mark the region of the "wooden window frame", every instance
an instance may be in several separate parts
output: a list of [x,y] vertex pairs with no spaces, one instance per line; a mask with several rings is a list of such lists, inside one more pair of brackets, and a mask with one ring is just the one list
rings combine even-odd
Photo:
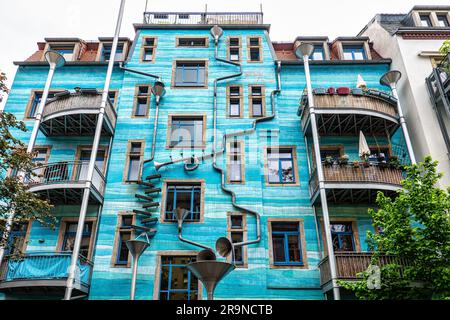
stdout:
[[[135,85],[135,90],[133,102],[133,107],[132,111],[131,118],[136,118],[140,119],[149,118],[151,105],[152,95],[152,86],[148,84],[139,84]],[[141,116],[142,115],[137,115],[136,116],[137,106],[139,99],[147,99],[146,106],[146,114]],[[148,91],[149,92],[145,95],[139,95],[139,88],[141,87],[147,87]]]
[[[248,239],[247,216],[248,215],[238,212],[228,212],[227,215],[227,235],[229,240],[232,241],[231,234],[233,232],[242,232],[243,234],[243,242],[246,242]],[[248,268],[248,253],[247,246],[243,246],[242,249],[243,264],[236,264],[236,268],[241,268],[243,269]],[[232,227],[231,218],[233,216],[241,216],[242,218],[242,228],[237,228],[233,229]],[[227,263],[232,263],[232,254],[230,254],[227,258]]]
[[125,165],[123,173],[123,177],[122,180],[123,184],[136,184],[139,182],[135,181],[128,181],[128,174],[130,163],[130,156],[134,156],[136,155],[131,153],[131,148],[133,143],[141,143],[140,159],[140,163],[139,176],[143,175],[142,174],[142,161],[144,157],[145,149],[145,140],[143,139],[138,139],[136,140],[128,140],[127,145],[127,149],[126,156]]
[[[58,235],[56,248],[55,252],[59,252],[63,250],[60,249],[63,243],[64,237],[65,232],[67,228],[67,224],[70,223],[78,222],[80,218],[76,217],[65,217],[61,219],[60,224]],[[93,256],[94,250],[94,245],[96,237],[97,227],[97,222],[98,222],[96,217],[88,217],[85,219],[85,223],[90,222],[92,222],[92,229],[90,241],[89,246],[89,253],[87,259],[91,261]]]
[[[35,95],[37,93],[38,93],[42,94],[44,90],[42,89],[32,89],[30,94],[28,102],[26,106],[24,115],[23,119],[24,121],[31,120],[35,120],[35,117],[28,117],[28,115],[31,110],[32,105],[34,101]],[[63,92],[66,90],[64,89],[50,89],[50,93],[56,93]]]
[[[80,60],[81,46],[82,48],[82,46],[80,42],[64,41],[61,42],[47,42],[44,49],[44,52],[47,52],[49,50],[55,50],[51,48],[53,47],[51,46],[66,46],[73,45],[74,47],[72,60],[66,60],[66,62],[76,62]],[[45,54],[43,54],[41,60],[42,61],[46,61]]]
[[135,229],[121,229],[123,215],[124,216],[132,216],[132,224],[135,225],[136,223],[136,214],[132,212],[119,212],[117,216],[117,221],[115,231],[114,242],[111,260],[111,268],[131,268],[132,258],[131,254],[129,252],[128,259],[128,264],[117,264],[117,257],[120,244],[119,245],[120,235],[121,232],[130,232],[130,237],[132,240],[135,236]]
[[[340,217],[330,217],[330,224],[334,222],[351,222],[352,224],[352,228],[355,247],[355,253],[361,252],[361,245],[360,241],[359,234],[358,222],[356,218]],[[324,256],[328,256],[327,244],[327,240],[325,234],[324,222],[323,218],[320,218],[321,231],[322,241],[324,252]]]
[[[249,102],[248,103],[249,113],[249,117],[252,118],[262,118],[266,116],[266,95],[265,91],[266,89],[264,85],[249,85],[248,88],[248,98]],[[262,115],[260,116],[254,116],[253,113],[253,99],[261,99],[262,105]],[[253,95],[253,88],[255,88],[257,87],[261,88],[261,96]]]
[[[263,38],[260,36],[247,36],[247,63],[261,63],[264,61],[263,52]],[[254,49],[257,48],[259,49],[259,59],[260,60],[256,61],[251,60],[251,49]],[[259,40],[259,44],[258,46],[250,45],[252,37],[253,38],[258,38]]]
[[[78,145],[77,148],[75,156],[75,161],[80,161],[82,151],[87,150],[91,150],[92,153],[92,145]],[[100,145],[98,148],[99,152],[101,150],[105,152],[105,157],[104,162],[105,160],[105,165],[102,172],[101,172],[105,177],[107,168],[108,160],[108,155],[109,147],[104,145]],[[79,168],[77,165],[73,170],[72,177],[73,180],[76,180],[77,175],[78,177],[78,172]],[[101,167],[97,169],[101,170]]]
[[[171,89],[207,89],[208,87],[209,63],[209,59],[175,59],[173,62],[172,68],[172,72]],[[177,64],[180,63],[204,63],[205,65],[205,80],[203,86],[177,86],[176,83],[176,76]]]
[[[269,269],[308,269],[308,260],[307,253],[305,232],[304,223],[304,218],[268,218],[267,221],[268,226],[269,262]],[[272,222],[288,222],[286,223],[293,222],[298,223],[299,227],[300,237],[301,253],[302,255],[303,265],[275,265],[274,262],[273,248],[272,227]]]
[[[97,62],[107,62],[106,60],[102,60],[103,54],[104,45],[111,45],[114,43],[111,41],[101,41],[99,44],[96,59]],[[119,41],[118,44],[123,44],[123,60],[115,60],[115,62],[124,62],[127,60],[129,48],[129,42],[127,41]]]
[[[361,61],[372,60],[371,50],[370,49],[369,42],[367,41],[356,40],[354,41],[339,41],[338,44],[338,53],[339,51],[340,60],[349,61]],[[364,51],[365,57],[365,59],[361,60],[346,60],[344,57],[344,46],[358,46],[361,45]]]
[[[264,171],[265,187],[296,187],[300,186],[298,163],[297,148],[295,145],[281,145],[277,146],[265,146],[263,151],[264,163]],[[294,170],[295,183],[269,183],[268,172],[268,149],[291,149],[292,154],[292,158]]]
[[[207,122],[206,124],[207,118],[206,113],[194,114],[191,113],[187,114],[178,113],[176,114],[168,114],[168,120],[166,140],[166,149],[177,149],[202,150],[206,148],[206,138]],[[193,146],[171,146],[172,127],[173,119],[176,118],[192,118],[197,120],[202,119],[203,123],[202,136],[202,144]]]
[[[175,42],[175,46],[178,48],[208,48],[209,46],[209,37],[203,36],[176,36]],[[205,41],[205,45],[199,46],[190,46],[180,45],[180,39],[204,39]]]
[[[227,184],[239,184],[237,185],[245,184],[246,180],[245,167],[245,143],[241,140],[233,140],[235,141],[231,141],[227,142],[227,147],[226,145],[227,151],[226,163],[227,177]],[[231,159],[234,154],[230,152],[231,146],[231,144],[235,144],[233,143],[238,143],[238,147],[240,150],[238,154],[240,158],[241,164],[241,180],[239,181],[231,181],[230,172],[231,168],[230,170]]]
[[183,223],[192,224],[204,224],[205,206],[205,199],[206,183],[204,179],[166,179],[163,181],[160,213],[160,217],[159,222],[162,224],[177,224],[173,221],[165,221],[165,214],[167,202],[168,186],[175,184],[180,185],[185,185],[198,184],[201,189],[200,197],[201,195],[200,204],[200,221],[187,221]]
[[[196,257],[199,251],[190,250],[186,251],[175,250],[169,251],[158,251],[156,257],[156,261],[154,281],[153,290],[153,300],[159,300],[159,293],[161,281],[161,276],[162,256],[172,256],[176,257],[181,256],[191,256]],[[198,284],[198,300],[203,300],[203,286],[199,279]]]
[[[236,62],[240,63],[242,60],[242,37],[240,36],[228,36],[227,39],[227,60],[229,61]],[[239,51],[239,60],[231,60],[231,52],[230,54],[231,49],[238,49]],[[239,39],[239,46],[231,45],[231,40],[232,38],[237,39]]]
[[[156,59],[156,55],[158,44],[158,37],[154,36],[144,36],[142,39],[142,41],[140,53],[139,62],[143,64],[150,64],[155,63]],[[144,61],[145,50],[152,48],[153,50],[153,57],[151,61]],[[151,46],[145,45],[147,39],[154,39],[154,43],[153,46]]]
[[433,20],[434,18],[435,22],[434,26],[436,27],[443,28],[442,26],[439,26],[439,21],[438,16],[445,16],[447,21],[447,23],[450,27],[450,11],[435,11],[431,13],[432,17]]
[[[244,92],[243,87],[242,85],[238,85],[228,84],[226,90],[226,94],[227,112],[226,117],[229,118],[233,118],[237,119],[245,117],[244,116]],[[230,114],[231,110],[231,105],[230,100],[233,99],[239,99],[240,107],[239,116],[233,116]],[[239,87],[240,92],[239,96],[231,96],[231,87]]]

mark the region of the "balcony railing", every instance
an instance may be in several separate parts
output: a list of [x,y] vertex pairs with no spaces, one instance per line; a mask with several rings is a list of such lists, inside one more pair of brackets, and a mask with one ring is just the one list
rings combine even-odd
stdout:
[[176,25],[178,24],[185,25],[250,25],[263,24],[263,12],[213,12],[209,13],[203,12],[144,12],[144,24],[163,25]]
[[[22,288],[31,287],[51,287],[55,286],[60,287],[65,285],[65,279],[67,279],[72,253],[70,252],[39,252],[27,254],[20,258],[7,257],[4,259],[0,269],[0,289]],[[79,289],[85,292],[90,286],[93,264],[84,257],[80,255],[77,265],[77,269],[75,283],[80,285]]]
[[[358,280],[357,274],[367,270],[367,269],[372,263],[372,258],[373,254],[369,252],[335,252],[337,278],[341,280]],[[330,265],[328,255],[319,264],[321,282],[321,286],[324,286],[331,281]],[[377,265],[381,267],[381,266],[394,263],[404,267],[408,261],[391,256],[381,255]]]
[[[386,167],[382,167],[378,164],[370,164],[366,168],[362,163],[358,163],[358,167],[356,167],[352,164],[342,165],[335,164],[329,165],[323,165],[324,179],[324,183],[337,184],[342,184],[344,188],[346,184],[359,184],[361,188],[365,188],[364,184],[380,184],[391,185],[400,188],[402,179],[403,179],[402,170],[388,165]],[[315,194],[318,188],[318,181],[317,170],[314,170],[311,176],[310,183],[311,195]]]
[[[89,161],[65,161],[61,162],[51,163],[36,167],[33,171],[35,176],[24,178],[31,192],[45,191],[46,194],[50,194],[51,189],[78,189],[82,190],[85,186],[89,164]],[[96,195],[102,197],[105,190],[105,177],[99,168],[95,165],[94,170],[92,184],[92,188]],[[64,192],[64,194],[68,196],[70,192]]]

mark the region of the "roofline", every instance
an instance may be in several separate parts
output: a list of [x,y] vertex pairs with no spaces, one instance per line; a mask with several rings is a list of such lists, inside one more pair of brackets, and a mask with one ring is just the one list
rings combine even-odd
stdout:
[[[382,59],[378,60],[330,60],[314,61],[310,61],[309,64],[312,65],[363,65],[368,64],[372,65],[377,64],[386,64],[390,65],[392,63],[392,59]],[[293,61],[295,60],[280,60],[283,66],[284,65],[304,65],[303,61],[299,60]]]
[[400,34],[410,32],[428,33],[439,32],[450,32],[450,27],[431,27],[433,28],[425,27],[401,27],[394,33],[396,34]]
[[47,42],[78,42],[83,41],[82,39],[74,37],[69,37],[65,38],[61,37],[57,37],[53,38],[49,37],[43,39]]
[[[64,66],[108,66],[109,62],[91,61],[67,61]],[[48,68],[49,64],[45,61],[14,61],[13,64],[17,66],[47,66]],[[119,62],[115,62],[114,65],[117,66],[119,65]]]
[[[142,29],[205,29],[209,30],[214,26],[211,24],[197,24],[193,25],[189,24],[154,24],[137,23],[133,24],[135,31]],[[219,26],[223,29],[262,29],[270,31],[271,24],[224,24]]]

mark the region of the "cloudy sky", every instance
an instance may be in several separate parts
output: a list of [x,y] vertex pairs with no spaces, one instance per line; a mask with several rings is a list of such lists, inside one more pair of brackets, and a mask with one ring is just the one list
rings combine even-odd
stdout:
[[[208,5],[208,11],[259,11],[262,3],[265,22],[271,24],[271,40],[282,41],[292,40],[299,35],[325,35],[331,38],[339,36],[352,36],[357,34],[370,20],[377,13],[404,13],[409,11],[414,4],[423,4],[448,5],[449,0],[283,0],[148,0],[148,11],[203,11]],[[6,72],[11,84],[16,68],[11,62],[25,59],[36,50],[36,42],[42,41],[44,37],[77,37],[87,40],[94,40],[101,36],[112,36],[120,0],[79,0],[75,1],[45,0],[34,1],[28,0],[0,0],[0,70]],[[132,23],[141,22],[146,0],[127,0],[122,35],[132,38],[134,34]]]

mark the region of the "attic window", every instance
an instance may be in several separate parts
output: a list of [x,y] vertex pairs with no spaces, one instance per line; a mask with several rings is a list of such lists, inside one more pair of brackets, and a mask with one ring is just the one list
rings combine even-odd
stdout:
[[432,27],[432,24],[431,19],[429,14],[421,14],[419,15],[421,26],[424,27]]
[[[108,62],[110,59],[112,48],[112,43],[103,43],[102,56],[102,61]],[[124,55],[124,43],[118,43],[114,61],[124,61],[125,56]]]
[[73,61],[74,56],[75,44],[50,44],[50,49],[58,52],[64,57],[66,61]]
[[365,60],[367,59],[363,44],[353,44],[351,45],[343,45],[343,54],[344,60]]
[[316,61],[325,60],[325,57],[324,48],[322,44],[316,44],[318,45],[314,45],[314,50],[310,58],[311,60]]
[[445,14],[438,14],[436,15],[437,19],[438,26],[441,27],[449,27],[449,22],[447,16],[447,14],[443,13]]

